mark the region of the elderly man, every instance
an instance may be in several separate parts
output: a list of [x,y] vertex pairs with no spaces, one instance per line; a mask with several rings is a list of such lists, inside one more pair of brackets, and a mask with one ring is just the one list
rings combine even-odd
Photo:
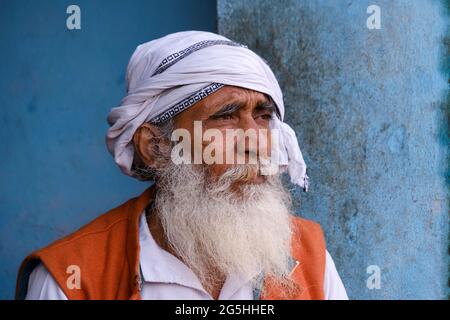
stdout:
[[[110,128],[106,137],[107,147],[124,174],[153,183],[141,195],[104,214],[72,234],[29,255],[21,265],[17,282],[16,297],[30,299],[348,299],[327,247],[319,224],[292,215],[290,195],[280,181],[281,171],[287,171],[293,183],[307,191],[308,181],[305,164],[293,130],[283,122],[284,108],[281,90],[267,62],[245,46],[213,33],[193,31],[171,34],[138,46],[130,60],[127,71],[127,94],[120,106],[112,109],[108,117]],[[258,134],[227,137],[227,132],[240,131]],[[207,161],[205,154],[212,156],[214,161]]]

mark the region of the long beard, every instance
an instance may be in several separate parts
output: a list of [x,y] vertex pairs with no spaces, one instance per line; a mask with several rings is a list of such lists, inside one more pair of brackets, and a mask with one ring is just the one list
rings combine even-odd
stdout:
[[290,209],[291,199],[289,194],[282,185],[279,176],[268,176],[266,182],[259,184],[244,183],[238,192],[232,190],[232,185],[238,180],[245,180],[255,172],[253,165],[242,165],[231,168],[216,181],[211,181],[205,167],[201,170],[190,165],[176,165],[171,163],[159,174],[157,193],[155,199],[155,205],[169,245],[179,258],[195,273],[207,291],[218,284],[217,272],[226,277],[233,275],[250,282],[254,288],[261,289],[263,275],[271,275],[285,284],[290,271],[289,262],[291,243],[291,231]]

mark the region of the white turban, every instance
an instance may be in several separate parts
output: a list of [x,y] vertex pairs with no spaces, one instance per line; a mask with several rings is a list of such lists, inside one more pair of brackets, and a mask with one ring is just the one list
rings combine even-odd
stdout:
[[139,45],[133,54],[128,65],[126,78],[127,82],[127,94],[123,99],[120,106],[112,108],[107,118],[110,127],[106,136],[106,143],[109,151],[122,171],[127,175],[138,178],[131,170],[135,153],[132,138],[137,128],[145,122],[161,123],[189,107],[225,85],[237,86],[261,92],[270,96],[276,105],[278,116],[272,120],[271,127],[279,129],[279,165],[286,166],[292,182],[308,190],[308,177],[306,173],[306,165],[299,147],[295,133],[283,120],[284,114],[283,96],[277,80],[265,60],[244,45],[232,41],[218,34],[201,31],[184,31],[170,34],[161,38]]

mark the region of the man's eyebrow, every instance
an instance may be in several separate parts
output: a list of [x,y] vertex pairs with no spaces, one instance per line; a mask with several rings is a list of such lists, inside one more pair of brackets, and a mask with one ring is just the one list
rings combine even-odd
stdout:
[[268,111],[272,112],[272,113],[276,111],[275,105],[272,100],[267,100],[263,101],[259,101],[256,106],[254,110],[257,111],[270,110]]
[[212,115],[209,117],[212,118],[220,117],[222,116],[231,114],[238,110],[238,109],[242,107],[242,103],[228,103],[223,106],[217,111]]
[[[223,106],[217,111],[212,115],[211,114],[210,118],[216,118],[232,114],[244,105],[244,103],[240,102],[230,102],[232,103],[228,103]],[[259,111],[268,110],[272,113],[276,111],[275,105],[273,101],[271,99],[267,99],[262,101],[257,102],[257,104],[254,110],[255,111]]]

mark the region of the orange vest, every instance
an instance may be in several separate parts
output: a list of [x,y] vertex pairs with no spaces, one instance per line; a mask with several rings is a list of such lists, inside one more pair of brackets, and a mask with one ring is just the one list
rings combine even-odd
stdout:
[[[140,292],[139,251],[139,217],[152,198],[155,188],[149,187],[138,197],[132,199],[100,216],[75,232],[27,256],[21,265],[18,273],[16,289],[16,299],[23,299],[26,295],[30,273],[39,262],[43,263],[65,294],[70,299],[141,299]],[[292,257],[300,262],[290,276],[296,285],[295,293],[289,297],[283,293],[283,289],[271,284],[271,277],[265,277],[260,299],[324,299],[323,287],[325,267],[325,241],[321,228],[317,223],[300,218],[292,216],[294,227],[292,246]],[[66,284],[73,271],[72,266],[79,267],[81,283],[80,289]]]

